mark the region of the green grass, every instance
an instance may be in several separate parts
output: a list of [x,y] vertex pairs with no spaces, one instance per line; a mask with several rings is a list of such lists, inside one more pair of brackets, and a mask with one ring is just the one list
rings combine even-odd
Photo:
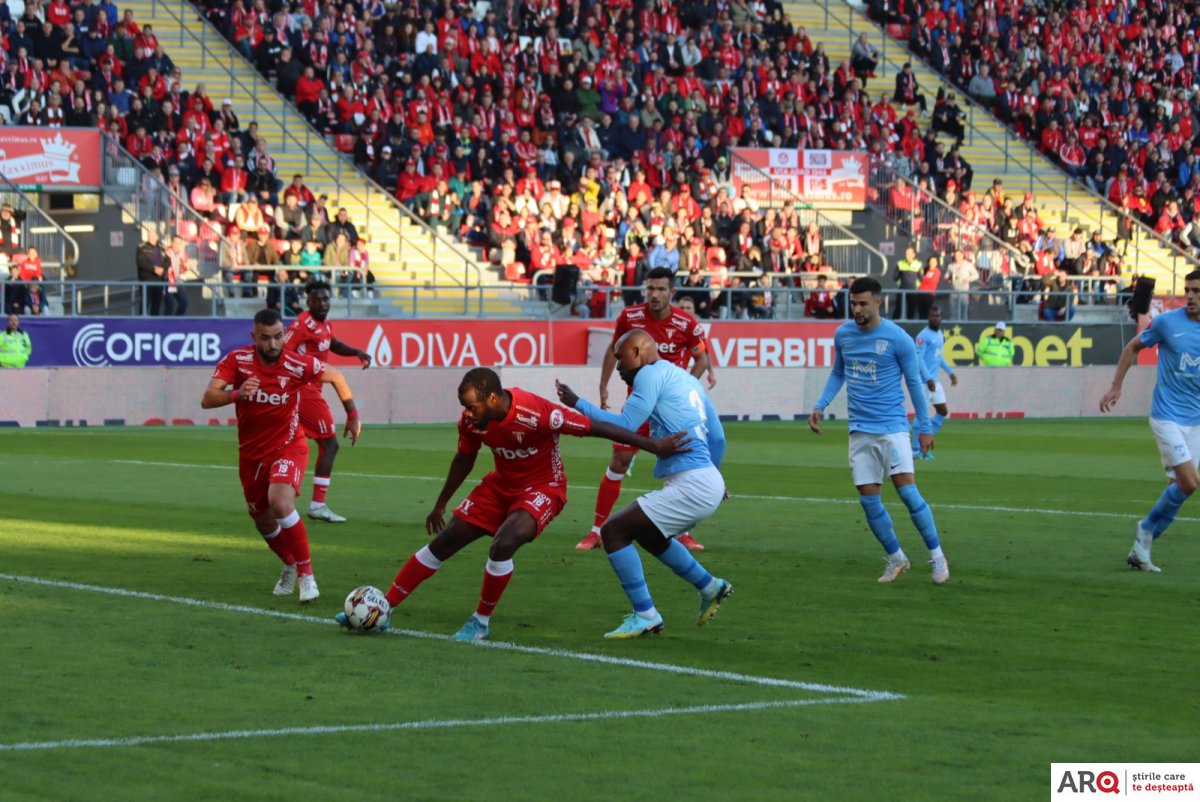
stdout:
[[[733,581],[738,591],[706,629],[695,628],[696,594],[651,558],[646,573],[668,626],[659,639],[612,643],[599,636],[618,623],[628,605],[601,552],[576,553],[609,450],[600,440],[564,441],[572,502],[537,542],[518,553],[515,577],[493,620],[492,639],[524,646],[903,694],[903,700],[601,720],[533,721],[416,729],[0,752],[0,800],[187,799],[240,800],[709,799],[738,800],[1008,800],[1044,798],[1051,761],[1183,761],[1195,759],[1200,555],[1199,512],[1190,507],[1154,550],[1163,575],[1133,573],[1123,566],[1135,522],[1163,488],[1156,452],[1144,420],[1104,421],[952,421],[943,429],[936,462],[919,464],[921,489],[933,507],[954,575],[945,587],[931,585],[919,538],[893,492],[884,492],[902,542],[918,564],[894,586],[878,585],[883,554],[867,529],[848,477],[844,423],[814,438],[801,423],[732,424],[725,472],[733,497],[700,532],[705,566]],[[0,745],[302,727],[491,719],[829,698],[821,693],[576,659],[569,655],[474,648],[431,638],[349,635],[321,623],[359,583],[386,587],[400,564],[427,540],[422,528],[456,441],[451,427],[369,428],[359,446],[342,451],[329,503],[351,523],[308,527],[323,598],[308,609],[270,594],[278,566],[243,512],[231,429],[8,430],[0,434],[0,572],[310,616],[286,618],[0,579]],[[451,561],[392,616],[397,629],[452,634],[473,610],[486,553],[479,543]],[[649,459],[641,458],[621,499],[653,486]]]

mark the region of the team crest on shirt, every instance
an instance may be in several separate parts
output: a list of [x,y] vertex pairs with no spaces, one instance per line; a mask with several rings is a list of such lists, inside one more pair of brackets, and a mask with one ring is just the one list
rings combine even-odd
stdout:
[[523,444],[523,432],[519,431],[514,431],[513,434],[514,438],[518,444]]
[[289,377],[283,376],[279,377],[279,378],[279,383],[281,388],[285,388]]
[[875,349],[877,354],[880,355],[887,353],[889,345],[888,339],[877,339],[875,342]]

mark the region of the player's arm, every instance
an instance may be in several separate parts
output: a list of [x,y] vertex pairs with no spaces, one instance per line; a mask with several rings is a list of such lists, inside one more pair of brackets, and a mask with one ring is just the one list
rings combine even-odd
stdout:
[[833,400],[841,389],[845,382],[845,369],[841,346],[835,334],[834,361],[833,368],[822,393],[814,407],[809,419],[810,429],[817,434],[821,434],[820,424],[824,410]]
[[1142,335],[1153,330],[1153,323],[1151,328],[1140,334],[1133,337],[1124,348],[1115,371],[1110,389],[1102,397],[1099,404],[1101,412],[1107,413],[1112,410],[1121,397],[1123,382],[1128,371],[1133,364],[1138,352],[1149,346],[1143,340]]
[[362,368],[365,369],[369,367],[371,363],[371,357],[367,352],[349,345],[336,338],[332,338],[330,345],[330,351],[339,356],[352,357],[358,358],[362,364]]
[[678,432],[658,440],[654,440],[622,427],[599,420],[592,420],[587,436],[601,437],[619,443],[635,447],[664,458],[679,453],[687,452],[691,449],[687,444],[690,440],[686,432]]
[[609,347],[605,351],[602,365],[599,388],[599,400],[601,409],[608,409],[608,385],[616,365],[616,358],[613,347]]
[[706,387],[712,389],[716,384],[715,367],[711,358],[709,351],[703,342],[693,348],[693,362],[690,373],[697,378],[702,378],[707,372]]
[[426,518],[426,529],[428,534],[435,534],[445,528],[445,510],[450,500],[458,489],[471,473],[475,464],[478,453],[478,446],[475,450],[463,451],[463,439],[460,434],[460,446],[451,462],[449,470],[441,492],[438,497],[433,508]]
[[721,421],[713,403],[707,394],[703,394],[703,401],[707,434],[707,443],[713,465],[719,468],[723,459],[726,447],[726,440]]
[[575,394],[568,386],[556,383],[560,399],[563,403],[576,409],[592,420],[593,424],[598,421],[614,425],[627,430],[635,430],[648,420],[654,405],[654,399],[649,397],[647,393],[646,382],[639,383],[635,377],[632,395],[627,398],[620,415],[606,411]]
[[251,376],[240,388],[226,389],[230,383],[227,379],[221,376],[214,376],[205,390],[201,400],[201,408],[206,409],[218,408],[236,402],[243,395],[257,391],[259,384],[258,376]]
[[936,380],[936,370],[930,371],[927,364],[926,355],[927,346],[922,340],[925,338],[919,338],[915,345],[917,359],[922,382],[930,382]]
[[957,377],[952,367],[942,355],[940,358],[940,366],[948,375],[950,377],[952,386],[957,386]]
[[928,453],[933,446],[932,423],[929,416],[924,394],[920,368],[912,342],[904,338],[897,349],[897,356],[915,413],[915,426],[919,434],[920,451],[923,455]]
[[351,437],[352,445],[356,444],[357,439],[361,432],[362,424],[351,390],[342,373],[335,368],[326,365],[321,372],[319,380],[323,383],[332,384],[339,398],[342,402],[347,415],[343,437],[347,436]]

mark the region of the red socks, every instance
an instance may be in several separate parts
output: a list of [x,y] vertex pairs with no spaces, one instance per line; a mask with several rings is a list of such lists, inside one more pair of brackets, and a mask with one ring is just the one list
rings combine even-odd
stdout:
[[292,557],[289,540],[282,532],[281,528],[277,526],[275,532],[270,535],[263,535],[264,540],[268,546],[281,560],[286,565],[293,565],[294,561]]
[[595,508],[594,525],[597,529],[602,526],[611,513],[619,497],[624,476],[620,474],[614,474],[611,470],[607,470],[599,486]]
[[292,561],[296,565],[298,574],[313,574],[306,529],[300,517],[299,513],[294,510],[285,518],[278,521],[282,531],[280,536],[276,540],[284,539],[291,554]]
[[324,504],[330,484],[330,476],[315,475],[313,480],[312,497],[311,501],[315,504]]
[[490,617],[495,607],[506,588],[512,576],[513,570],[513,560],[499,562],[489,559],[486,565],[481,592],[480,600],[476,611],[476,616],[481,618],[486,622]]
[[385,595],[389,603],[393,608],[410,595],[423,582],[434,575],[441,565],[442,561],[433,556],[427,546],[412,556],[408,560],[397,574],[392,585]]

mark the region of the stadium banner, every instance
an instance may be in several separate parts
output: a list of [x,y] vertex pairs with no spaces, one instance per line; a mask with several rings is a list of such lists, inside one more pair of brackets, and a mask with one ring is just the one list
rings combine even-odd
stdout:
[[118,366],[213,366],[226,351],[251,343],[251,321],[238,319],[154,318],[71,318],[23,317],[20,325],[30,336],[32,351],[29,366],[104,368]]
[[[1126,341],[1135,334],[1131,320],[1128,327],[1113,325],[1081,325],[1045,323],[1009,323],[1007,334],[1014,344],[1014,366],[1029,367],[1042,367],[1104,365],[1116,365]],[[943,356],[954,367],[977,364],[976,351],[983,338],[994,333],[994,323],[969,324],[943,324],[942,331],[945,337]],[[920,323],[906,323],[901,325],[913,337],[925,327]]]
[[[578,319],[521,321],[503,320],[423,321],[419,320],[333,321],[337,338],[368,351],[375,365],[389,367],[515,367],[600,364],[613,336],[613,322]],[[720,321],[703,323],[718,367],[819,367],[832,365],[833,334],[838,323]],[[332,364],[358,364],[355,359],[331,357]]]
[[34,126],[7,127],[0,127],[0,173],[20,189],[28,191],[98,191],[101,185],[101,132],[94,128],[49,128]]
[[782,205],[782,200],[796,198],[817,208],[859,210],[866,207],[866,176],[867,154],[854,151],[808,150],[766,148],[733,148],[731,178],[736,197],[741,195],[743,188],[748,188],[748,196],[759,204]]
[[[73,368],[30,368],[4,371],[4,392],[0,394],[0,426],[121,426],[125,425],[224,426],[235,423],[233,406],[204,411],[199,403],[211,376],[210,368],[143,368],[113,367],[103,370]],[[1111,366],[1044,368],[960,368],[958,386],[947,389],[951,418],[1099,417],[1098,401],[1111,384]],[[456,391],[466,367],[351,371],[346,375],[365,423],[371,424],[452,423],[462,414]],[[823,389],[831,369],[726,368],[718,372],[718,383],[710,394],[723,419],[794,422],[796,439],[809,436],[804,422]],[[554,398],[554,381],[562,381],[590,400],[596,399],[599,370],[594,365],[499,368],[502,383]],[[1131,369],[1119,410],[1123,415],[1148,415],[1155,368],[1138,366]],[[847,413],[844,390],[826,411],[831,418],[843,419]],[[332,388],[323,390],[340,424],[343,416]],[[610,388],[615,393],[620,381],[614,376]]]

